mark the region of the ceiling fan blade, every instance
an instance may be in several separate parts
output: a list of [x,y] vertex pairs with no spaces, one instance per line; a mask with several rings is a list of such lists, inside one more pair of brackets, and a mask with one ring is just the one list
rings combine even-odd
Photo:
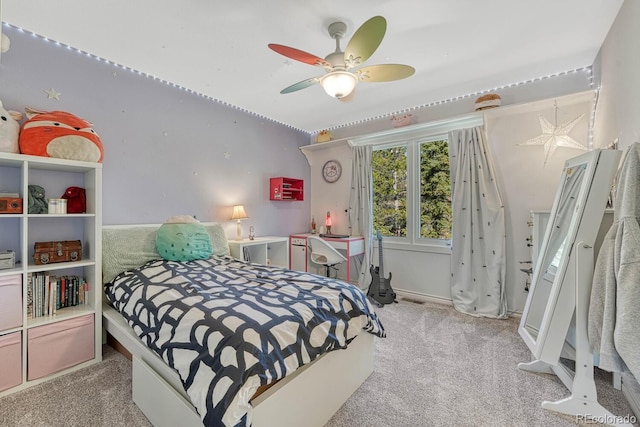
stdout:
[[367,21],[358,28],[347,45],[344,54],[345,63],[349,69],[362,64],[373,54],[380,44],[386,32],[386,21],[384,17],[380,16],[375,16]]
[[399,64],[383,64],[379,65],[374,65],[361,68],[352,72],[357,75],[360,81],[365,82],[385,82],[403,79],[411,76],[415,73],[415,69],[410,66]]
[[299,82],[287,87],[279,92],[282,94],[285,94],[297,91],[308,87],[320,81],[320,78],[316,77],[308,79]]
[[312,54],[305,52],[301,50],[286,46],[277,44],[269,44],[268,47],[274,51],[282,55],[295,60],[315,66],[326,67],[332,67],[329,63],[323,59]]

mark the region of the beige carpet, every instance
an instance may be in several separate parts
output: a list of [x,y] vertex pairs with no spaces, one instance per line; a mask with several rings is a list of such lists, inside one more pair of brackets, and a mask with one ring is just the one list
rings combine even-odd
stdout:
[[[545,400],[555,401],[571,395],[556,376],[534,374],[518,370],[517,363],[530,360],[530,353],[517,332],[519,317],[505,320],[480,319],[456,312],[452,307],[428,303],[422,305],[402,301],[398,304],[388,305],[378,310],[388,335],[387,339],[377,340],[375,372],[329,422],[326,427],[369,426],[383,427],[418,426],[576,426],[576,420],[541,409],[541,402]],[[600,403],[616,415],[633,415],[620,391],[612,389],[611,375],[597,369],[597,383]]]
[[[455,312],[451,307],[435,304],[418,304],[402,301],[377,310],[389,336],[384,339],[376,339],[376,364],[374,373],[328,423],[327,427],[483,426],[574,426],[579,424],[570,418],[543,410],[539,404],[544,400],[558,400],[570,394],[555,376],[527,373],[517,369],[517,362],[529,361],[529,352],[517,333],[518,319],[501,320],[479,319]],[[93,426],[126,427],[151,425],[131,401],[130,361],[106,346],[103,363],[0,399],[0,427],[59,427]],[[610,374],[597,370],[597,382],[600,403],[617,415],[630,415],[630,410],[620,392],[612,388]]]
[[131,392],[131,363],[122,355],[105,345],[102,362],[98,364],[55,379],[16,393],[0,399],[0,427],[112,427],[152,426],[132,401]]

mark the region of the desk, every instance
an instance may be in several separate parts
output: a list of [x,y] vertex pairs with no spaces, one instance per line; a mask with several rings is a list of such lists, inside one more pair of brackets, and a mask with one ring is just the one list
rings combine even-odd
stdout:
[[[345,238],[331,238],[323,237],[323,239],[329,243],[336,249],[345,253],[347,259],[346,266],[346,281],[351,281],[351,262],[353,257],[364,254],[364,238],[361,236],[353,236]],[[289,249],[290,263],[290,269],[295,270],[308,272],[309,263],[309,259],[307,247],[307,237],[312,234],[306,233],[294,234],[289,237],[290,251]]]
[[[289,264],[288,241],[287,237],[278,237],[266,236],[264,237],[257,237],[253,240],[248,239],[238,240],[229,240],[228,243],[230,251],[230,255],[234,258],[260,264],[278,266],[287,268]],[[246,259],[245,254],[250,258]]]

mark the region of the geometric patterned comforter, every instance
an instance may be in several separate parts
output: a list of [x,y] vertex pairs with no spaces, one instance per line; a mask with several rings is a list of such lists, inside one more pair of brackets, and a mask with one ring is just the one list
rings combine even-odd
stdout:
[[259,387],[285,377],[326,352],[343,348],[363,330],[384,338],[384,330],[365,294],[355,286],[321,276],[270,266],[250,264],[227,257],[215,257],[189,262],[176,262],[159,259],[119,275],[104,288],[111,303],[125,318],[142,341],[178,372],[184,387],[206,426],[249,426],[252,419],[250,399]]

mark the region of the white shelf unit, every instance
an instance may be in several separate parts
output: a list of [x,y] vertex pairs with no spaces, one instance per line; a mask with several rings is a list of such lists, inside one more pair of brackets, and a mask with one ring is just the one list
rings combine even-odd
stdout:
[[288,237],[257,237],[253,240],[246,239],[240,240],[229,240],[230,255],[235,258],[246,261],[245,252],[249,255],[249,262],[265,265],[270,265],[287,268],[289,267],[289,241]]
[[[102,164],[0,152],[0,192],[18,192],[23,200],[23,212],[19,214],[0,214],[0,250],[10,249],[15,252],[16,264],[14,268],[0,270],[0,276],[21,275],[22,300],[20,302],[22,321],[20,326],[0,331],[0,337],[15,333],[21,334],[21,383],[0,392],[0,397],[41,383],[61,375],[89,366],[102,360],[102,303],[101,266],[102,250],[101,237],[102,215]],[[93,358],[37,379],[28,379],[30,350],[35,353],[35,348],[29,349],[28,332],[34,328],[78,318],[93,314]],[[59,309],[55,314],[34,318],[27,317],[28,273],[51,272],[54,276],[75,275],[83,277],[89,286],[88,299],[85,304]],[[28,214],[28,187],[31,183],[44,187],[46,198],[59,198],[69,186],[85,187],[87,214]],[[35,241],[81,240],[82,244],[82,261],[36,265],[33,259]]]

